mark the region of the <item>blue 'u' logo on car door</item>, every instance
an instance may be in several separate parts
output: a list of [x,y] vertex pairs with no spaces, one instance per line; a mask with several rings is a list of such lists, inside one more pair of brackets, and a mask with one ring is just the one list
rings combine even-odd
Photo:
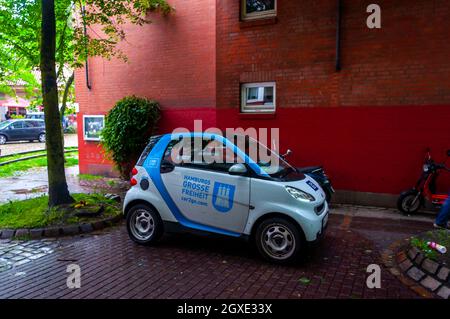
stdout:
[[235,185],[226,184],[218,182],[215,182],[213,191],[212,200],[212,204],[214,208],[220,212],[225,213],[231,210],[233,206],[234,195],[235,191]]

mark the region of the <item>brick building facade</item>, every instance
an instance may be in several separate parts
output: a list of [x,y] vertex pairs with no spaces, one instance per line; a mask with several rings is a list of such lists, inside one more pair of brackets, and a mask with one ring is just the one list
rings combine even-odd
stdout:
[[[240,0],[204,0],[192,1],[168,0],[177,11],[168,17],[154,17],[154,23],[143,27],[129,27],[127,42],[121,45],[131,61],[127,64],[120,61],[89,60],[91,89],[87,89],[84,70],[78,70],[76,77],[76,93],[80,108],[80,122],[83,114],[104,114],[123,96],[133,94],[154,98],[162,104],[163,116],[160,126],[161,132],[169,132],[177,126],[192,128],[194,119],[203,119],[203,127],[280,127],[281,151],[290,148],[294,152],[290,160],[298,166],[324,164],[336,187],[348,200],[361,201],[370,193],[377,193],[376,200],[392,199],[388,194],[395,194],[413,185],[420,171],[425,148],[430,146],[436,159],[442,160],[450,144],[450,41],[450,1],[392,0],[375,1],[381,8],[381,29],[368,29],[366,7],[374,1],[341,0],[340,46],[341,70],[336,71],[336,53],[338,1],[281,1],[259,1],[274,4],[270,14],[252,17],[244,15],[248,9]],[[242,98],[243,87],[252,83],[272,83],[274,92],[274,111],[243,113]],[[111,173],[110,164],[102,159],[97,143],[84,140],[80,131],[80,170],[84,173]]]

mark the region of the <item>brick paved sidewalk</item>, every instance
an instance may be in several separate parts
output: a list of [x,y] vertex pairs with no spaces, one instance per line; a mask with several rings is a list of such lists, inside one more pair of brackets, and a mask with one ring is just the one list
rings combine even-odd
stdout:
[[[273,265],[261,261],[252,248],[238,240],[196,237],[188,235],[168,235],[157,247],[144,247],[136,245],[129,240],[123,224],[106,233],[59,240],[59,245],[52,253],[0,273],[0,298],[417,298],[416,294],[404,286],[386,270],[382,269],[382,288],[373,290],[366,288],[367,265],[374,263],[382,265],[375,237],[363,238],[364,227],[382,233],[390,221],[361,219],[342,215],[330,215],[330,226],[322,244],[313,251],[304,263],[290,267]],[[81,288],[73,290],[66,288],[66,266],[74,262],[81,267]],[[428,227],[422,223],[410,223],[406,230],[414,233]]]

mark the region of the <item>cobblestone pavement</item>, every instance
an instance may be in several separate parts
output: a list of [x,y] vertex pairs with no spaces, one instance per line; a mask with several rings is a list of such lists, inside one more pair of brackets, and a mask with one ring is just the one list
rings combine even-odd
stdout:
[[[418,298],[416,294],[407,288],[382,266],[382,289],[370,289],[366,287],[367,265],[375,263],[381,266],[380,249],[385,245],[385,238],[404,237],[429,229],[431,224],[410,220],[394,221],[390,219],[361,217],[335,213],[330,215],[330,225],[324,239],[319,246],[311,250],[305,261],[294,266],[277,266],[262,261],[250,245],[243,245],[240,240],[186,235],[166,235],[158,245],[153,247],[138,246],[129,239],[123,224],[106,232],[80,237],[57,240],[58,245],[52,252],[31,261],[0,272],[0,298]],[[74,263],[81,267],[81,289],[67,289],[67,265]],[[12,242],[5,242],[6,247]]]
[[[9,142],[6,144],[0,145],[1,155],[7,155],[14,154],[19,152],[23,152],[36,150],[40,150],[46,148],[44,143],[35,142],[31,143],[27,141],[15,141],[13,142]],[[64,136],[65,140],[65,147],[73,146],[77,146],[78,144],[77,134],[67,134]]]
[[0,243],[0,272],[8,270],[27,263],[37,259],[45,256],[45,255],[53,253],[55,248],[59,246],[59,243],[57,241],[48,239],[37,241],[18,241],[6,242]]

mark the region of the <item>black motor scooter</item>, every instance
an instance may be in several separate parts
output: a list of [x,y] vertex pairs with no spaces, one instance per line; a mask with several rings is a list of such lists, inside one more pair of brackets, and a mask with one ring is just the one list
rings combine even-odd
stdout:
[[[335,191],[331,183],[330,179],[325,172],[324,168],[321,166],[311,166],[309,167],[298,167],[296,168],[298,172],[309,176],[312,178],[321,186],[325,193],[327,202],[330,203],[332,195]],[[289,148],[286,153],[280,156],[284,159],[289,156],[292,152]]]

